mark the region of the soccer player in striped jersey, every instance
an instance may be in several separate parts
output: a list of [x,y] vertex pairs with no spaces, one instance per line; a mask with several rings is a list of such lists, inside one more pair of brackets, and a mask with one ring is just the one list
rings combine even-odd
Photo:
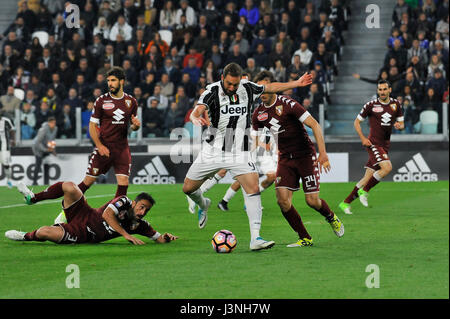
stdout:
[[[358,197],[363,206],[368,207],[368,192],[392,171],[392,165],[388,153],[390,146],[390,138],[393,127],[398,130],[404,130],[404,120],[402,107],[399,101],[389,96],[392,91],[390,84],[387,80],[379,80],[377,87],[378,98],[366,103],[358,115],[354,122],[355,129],[363,145],[369,154],[369,158],[365,166],[365,173],[362,179],[356,185],[352,191],[343,202],[339,204],[340,209],[347,214],[352,214],[350,205],[352,201]],[[368,137],[365,137],[362,131],[360,123],[367,118],[369,118],[370,131]]]
[[276,243],[272,241],[266,241],[260,235],[261,222],[262,216],[261,201],[258,183],[258,175],[254,161],[249,151],[249,135],[251,123],[251,111],[253,102],[264,92],[280,92],[293,88],[305,86],[311,84],[312,78],[310,74],[306,74],[297,80],[285,83],[276,82],[265,85],[259,85],[247,80],[242,80],[242,69],[237,63],[230,63],[225,67],[220,81],[208,85],[205,91],[200,97],[191,115],[191,120],[195,126],[209,125],[202,115],[207,109],[211,123],[207,129],[201,151],[188,171],[183,186],[183,192],[191,198],[200,208],[198,212],[199,228],[204,228],[207,221],[207,211],[211,203],[210,199],[203,197],[199,188],[208,177],[212,176],[221,169],[227,169],[233,178],[239,181],[245,192],[244,200],[247,208],[246,212],[249,219],[251,239],[250,244],[250,250],[257,250],[270,248]]

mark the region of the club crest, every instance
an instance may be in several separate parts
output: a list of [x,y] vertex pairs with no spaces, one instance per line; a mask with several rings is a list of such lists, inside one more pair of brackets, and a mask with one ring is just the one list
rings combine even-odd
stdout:
[[127,105],[128,108],[131,107],[131,100],[126,99],[125,101]]
[[283,105],[277,105],[276,107],[275,105],[275,110],[277,115],[280,116],[282,115],[283,109]]
[[397,106],[395,103],[394,104],[390,104],[391,109],[394,111],[396,110]]

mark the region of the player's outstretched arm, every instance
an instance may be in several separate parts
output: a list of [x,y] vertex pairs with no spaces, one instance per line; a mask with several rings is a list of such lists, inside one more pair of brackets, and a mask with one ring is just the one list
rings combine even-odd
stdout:
[[130,242],[135,245],[141,245],[145,244],[144,242],[139,239],[134,237],[127,232],[120,224],[114,212],[110,207],[106,208],[102,214],[103,219],[117,232]]
[[265,88],[264,92],[267,93],[273,93],[282,92],[287,90],[305,86],[310,85],[312,82],[312,75],[308,73],[304,73],[298,80],[283,83],[281,82],[274,82],[265,84]]
[[322,133],[322,129],[320,125],[312,116],[308,116],[303,123],[312,129],[317,145],[319,153],[319,156],[317,160],[319,167],[320,173],[322,173],[322,167],[326,174],[331,170],[331,167],[326,150],[324,138]]
[[172,241],[177,240],[179,237],[173,235],[169,233],[164,233],[164,234],[157,238],[156,241],[158,243],[168,243]]

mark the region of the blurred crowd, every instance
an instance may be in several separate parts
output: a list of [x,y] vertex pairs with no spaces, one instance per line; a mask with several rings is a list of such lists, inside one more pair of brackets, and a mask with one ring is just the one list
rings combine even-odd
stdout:
[[[95,99],[107,91],[105,72],[113,66],[122,66],[126,73],[125,92],[132,94],[142,109],[143,137],[166,137],[174,127],[182,127],[187,122],[194,103],[207,85],[220,79],[221,70],[228,63],[235,62],[241,65],[250,80],[260,71],[266,69],[273,72],[277,81],[296,79],[306,71],[312,71],[315,83],[302,91],[293,90],[286,92],[304,104],[314,116],[318,117],[318,105],[329,99],[329,90],[338,71],[337,63],[344,40],[341,33],[346,29],[349,12],[348,0],[243,0],[239,1],[211,0],[196,1],[192,0],[71,0],[80,10],[79,28],[68,28],[65,19],[71,19],[71,11],[65,9],[70,3],[63,0],[20,0],[18,4],[18,12],[9,26],[0,36],[2,40],[0,60],[0,108],[13,119],[16,109],[20,109],[21,135],[23,139],[30,139],[49,116],[56,116],[59,138],[75,138],[75,108],[82,108],[82,125],[85,131]],[[432,15],[437,18],[440,10],[437,6]],[[448,23],[447,34],[441,36],[448,41]],[[426,36],[434,35],[434,28]],[[438,50],[433,41],[433,50]],[[398,69],[400,74],[407,69]]]

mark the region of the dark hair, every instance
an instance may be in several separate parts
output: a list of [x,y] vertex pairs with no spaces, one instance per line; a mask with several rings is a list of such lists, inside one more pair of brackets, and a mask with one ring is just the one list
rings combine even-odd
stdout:
[[391,87],[390,82],[386,80],[379,80],[377,84],[378,85],[383,84],[387,84],[389,88]]
[[253,82],[255,82],[256,83],[265,79],[266,79],[270,82],[274,82],[275,79],[272,73],[272,72],[265,70],[260,72],[254,77]]
[[56,121],[56,117],[52,116],[50,116],[47,118],[47,122]]
[[240,77],[241,77],[243,72],[241,67],[236,63],[232,62],[234,63],[230,63],[224,67],[223,72],[223,76],[225,77],[228,75],[235,77],[239,76]]
[[113,67],[112,69],[107,72],[107,77],[112,76],[114,76],[120,80],[125,79],[125,74],[124,70],[120,67]]
[[143,193],[140,193],[136,196],[135,201],[136,203],[142,200],[146,200],[150,202],[152,206],[155,205],[156,202],[155,201],[151,195],[145,192],[141,192]]

